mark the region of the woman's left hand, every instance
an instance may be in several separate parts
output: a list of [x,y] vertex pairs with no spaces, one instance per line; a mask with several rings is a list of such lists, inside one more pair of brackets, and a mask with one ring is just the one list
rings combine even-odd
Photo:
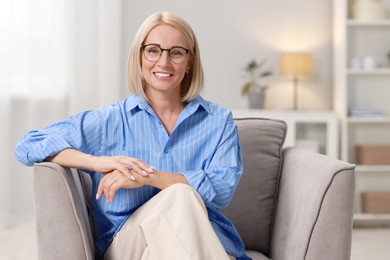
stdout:
[[137,176],[136,180],[131,180],[119,171],[117,170],[112,171],[112,172],[105,174],[101,180],[100,180],[96,196],[97,201],[103,194],[106,198],[107,203],[111,203],[115,196],[116,191],[122,188],[126,188],[128,189],[133,188],[137,188],[145,185],[145,181],[148,176],[142,176],[133,172],[133,176]]
[[157,188],[161,190],[173,184],[178,183],[188,184],[186,178],[181,174],[166,172],[156,170],[152,173],[154,174],[142,175],[139,174],[133,170],[131,170],[131,174],[136,177],[134,181],[130,179],[118,170],[113,170],[112,172],[106,173],[100,181],[99,184],[96,196],[96,199],[100,199],[103,194],[106,198],[107,203],[111,203],[113,200],[117,191],[122,188],[128,189],[141,187],[145,185],[149,185]]

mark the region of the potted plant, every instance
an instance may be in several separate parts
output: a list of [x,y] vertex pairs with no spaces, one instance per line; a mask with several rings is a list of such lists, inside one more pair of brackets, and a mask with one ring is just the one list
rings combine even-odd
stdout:
[[267,70],[263,71],[262,68],[265,62],[264,61],[258,62],[255,60],[251,60],[244,69],[248,74],[250,80],[243,85],[241,93],[242,96],[248,95],[249,107],[255,109],[259,109],[264,108],[265,94],[268,86],[263,84],[262,79],[263,79],[272,75],[272,71]]

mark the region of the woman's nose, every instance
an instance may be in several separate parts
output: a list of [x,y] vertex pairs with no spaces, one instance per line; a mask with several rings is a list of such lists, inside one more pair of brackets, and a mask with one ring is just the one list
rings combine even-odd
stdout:
[[158,62],[159,65],[165,65],[170,64],[171,61],[169,55],[169,51],[163,50],[161,54],[160,58]]

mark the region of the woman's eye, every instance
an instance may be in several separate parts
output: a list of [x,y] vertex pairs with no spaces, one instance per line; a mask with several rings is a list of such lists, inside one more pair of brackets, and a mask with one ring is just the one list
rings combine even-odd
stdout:
[[159,53],[159,50],[156,48],[150,48],[152,49],[148,49],[147,52],[150,54],[155,54]]
[[171,49],[170,55],[173,57],[179,57],[184,55],[183,51],[184,52],[185,51],[179,50],[173,49],[172,51]]

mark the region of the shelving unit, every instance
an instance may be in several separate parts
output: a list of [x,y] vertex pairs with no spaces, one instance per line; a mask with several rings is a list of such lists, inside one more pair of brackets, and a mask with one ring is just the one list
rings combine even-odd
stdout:
[[[356,145],[390,145],[390,63],[385,55],[390,51],[390,19],[374,20],[353,20],[351,14],[352,0],[334,0],[334,43],[334,106],[341,123],[340,152],[342,160],[357,164]],[[369,191],[383,191],[390,192],[390,165],[357,165],[356,176],[355,220],[357,224],[363,223],[390,224],[390,214],[366,214],[362,212],[361,201],[361,193]],[[364,66],[357,68],[351,68],[352,59],[362,59],[368,56],[375,60],[377,65],[365,70]],[[376,109],[382,112],[375,115],[362,117],[351,116],[350,110],[354,108],[363,108]],[[390,0],[381,0],[383,5],[390,11]]]
[[338,158],[338,133],[337,129],[339,128],[336,113],[329,111],[296,111],[288,110],[284,111],[272,110],[266,110],[247,109],[243,110],[233,110],[232,113],[234,118],[269,118],[282,120],[286,122],[288,129],[285,142],[283,147],[294,146],[309,149],[313,151],[328,155],[335,158]]
[[369,70],[365,69],[366,70],[360,69],[347,69],[347,74],[352,75],[390,75],[390,68],[376,68],[378,69],[373,69]]

